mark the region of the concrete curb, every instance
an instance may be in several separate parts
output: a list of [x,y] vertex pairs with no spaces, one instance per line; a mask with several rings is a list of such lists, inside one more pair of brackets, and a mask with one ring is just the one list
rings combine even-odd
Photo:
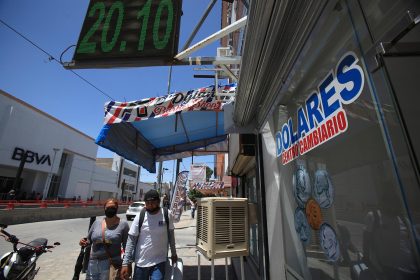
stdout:
[[[86,218],[94,216],[104,216],[104,211],[102,207],[74,208],[50,208],[43,208],[45,209],[38,208],[26,209],[18,208],[11,210],[0,210],[0,223],[11,225],[29,223],[35,222],[57,220],[67,219],[82,218]],[[124,214],[129,206],[119,206],[118,214]]]

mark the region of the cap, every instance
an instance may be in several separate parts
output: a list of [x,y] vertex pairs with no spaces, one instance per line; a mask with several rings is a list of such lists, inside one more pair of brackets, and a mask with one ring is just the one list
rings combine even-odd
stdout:
[[145,193],[144,200],[145,201],[149,201],[158,200],[160,199],[159,196],[158,192],[155,190],[149,190],[149,191]]

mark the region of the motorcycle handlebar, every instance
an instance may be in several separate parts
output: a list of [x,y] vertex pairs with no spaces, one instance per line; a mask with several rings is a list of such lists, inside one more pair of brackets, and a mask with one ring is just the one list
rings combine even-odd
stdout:
[[12,235],[7,232],[2,228],[0,230],[1,234],[2,233],[8,237],[10,238]]

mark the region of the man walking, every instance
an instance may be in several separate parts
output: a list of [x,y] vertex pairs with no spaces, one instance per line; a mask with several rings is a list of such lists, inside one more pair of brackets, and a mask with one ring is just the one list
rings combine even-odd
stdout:
[[176,264],[177,258],[175,244],[174,227],[172,213],[165,208],[160,208],[160,198],[158,192],[154,190],[150,190],[144,196],[145,206],[135,218],[130,229],[121,271],[122,278],[127,279],[131,274],[131,264],[134,260],[135,266],[133,280],[149,280],[149,276],[151,280],[159,280],[164,279],[165,269],[165,265],[167,256],[168,240],[170,245],[172,262]]

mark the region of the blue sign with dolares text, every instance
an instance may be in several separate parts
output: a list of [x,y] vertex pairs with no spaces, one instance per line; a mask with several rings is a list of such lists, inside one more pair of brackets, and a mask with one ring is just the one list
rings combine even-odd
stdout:
[[321,82],[315,92],[311,93],[305,102],[304,106],[299,107],[297,111],[297,124],[293,123],[292,118],[282,125],[281,130],[276,133],[276,139],[277,157],[281,157],[281,161],[283,165],[287,164],[295,159],[346,131],[348,126],[348,121],[343,105],[352,103],[359,97],[364,87],[364,75],[361,66],[358,64],[359,60],[355,53],[350,51],[343,55],[337,64],[336,69],[332,69]]

